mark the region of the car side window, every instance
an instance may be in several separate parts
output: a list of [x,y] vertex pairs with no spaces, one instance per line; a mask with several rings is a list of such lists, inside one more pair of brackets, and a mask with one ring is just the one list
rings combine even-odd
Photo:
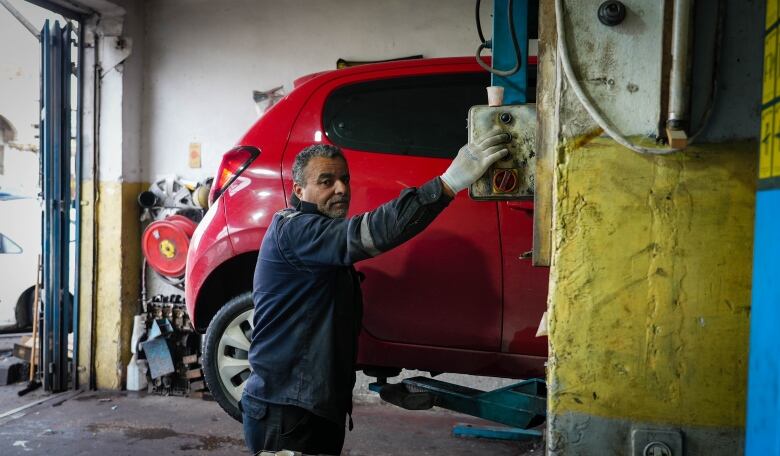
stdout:
[[467,122],[468,109],[474,105],[486,104],[486,87],[491,84],[489,74],[484,72],[392,78],[358,83],[338,88],[331,93],[325,103],[323,113],[323,122],[326,135],[335,144],[345,148],[371,152],[439,158],[453,158],[461,146],[467,142]]
[[9,238],[1,233],[0,234],[0,254],[19,254],[23,252],[23,249],[17,244]]

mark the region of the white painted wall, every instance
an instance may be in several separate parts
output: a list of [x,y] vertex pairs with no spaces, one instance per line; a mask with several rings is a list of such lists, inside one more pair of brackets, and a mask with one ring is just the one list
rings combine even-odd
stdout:
[[[37,131],[32,125],[39,122],[40,45],[33,35],[4,8],[0,5],[0,46],[2,58],[0,62],[0,114],[12,123],[17,132],[17,136],[14,142],[26,148],[38,146]],[[38,176],[38,153],[16,149],[5,145],[4,173],[0,175],[0,189],[6,189],[29,196],[37,194]],[[45,19],[63,21],[62,17],[22,0],[9,0],[36,28],[42,28]]]
[[[267,89],[283,84],[288,91],[294,79],[305,74],[335,68],[338,57],[353,60],[378,60],[417,54],[432,57],[473,55],[479,43],[475,25],[473,0],[441,0],[435,1],[403,0],[372,1],[358,0],[288,0],[282,1],[258,0],[148,0],[145,5],[142,171],[146,181],[153,181],[157,175],[172,173],[195,180],[213,175],[221,157],[251,125],[256,117],[252,90]],[[191,142],[202,143],[202,169],[188,168],[188,147]],[[483,28],[487,37],[491,35],[492,0],[482,4]]]
[[[87,28],[94,36],[86,38],[87,43],[96,42],[100,70],[99,121],[98,149],[99,161],[97,180],[104,182],[139,182],[143,180],[141,173],[141,133],[143,69],[143,8],[140,0],[114,0],[116,16],[103,15],[94,28]],[[85,145],[93,139],[85,120]],[[85,59],[91,61],[95,55],[89,47],[85,52]],[[92,167],[90,154],[85,151],[85,163]],[[85,95],[85,109],[93,102]]]

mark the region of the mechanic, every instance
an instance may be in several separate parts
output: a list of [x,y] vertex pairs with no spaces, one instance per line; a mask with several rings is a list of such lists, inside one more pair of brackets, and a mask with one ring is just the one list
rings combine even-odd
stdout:
[[445,173],[416,188],[404,189],[398,197],[369,212],[346,218],[350,200],[350,178],[346,160],[339,147],[320,144],[304,148],[296,157],[292,171],[295,208],[284,209],[275,214],[262,242],[254,277],[254,326],[249,356],[252,371],[240,402],[246,444],[252,452],[290,450],[311,454],[340,454],[344,442],[346,417],[352,430],[352,390],[354,386],[358,336],[361,328],[362,302],[359,273],[353,267],[354,263],[379,255],[409,240],[429,225],[457,194],[482,176],[489,166],[507,154],[508,133],[492,133],[477,143],[463,146]]

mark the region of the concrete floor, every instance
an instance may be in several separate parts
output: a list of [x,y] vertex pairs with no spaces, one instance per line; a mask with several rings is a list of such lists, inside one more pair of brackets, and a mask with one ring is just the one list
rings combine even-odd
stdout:
[[[26,382],[0,387],[0,416],[27,404],[44,401],[34,406],[0,418],[0,455],[135,455],[231,455],[247,453],[240,424],[228,417],[215,402],[181,397],[166,397],[124,392],[67,392],[52,396],[38,389],[22,397],[16,393],[26,386]],[[438,409],[412,412],[378,402],[376,397],[358,393],[354,416],[355,429],[347,434],[343,454],[356,456],[437,455],[451,455],[534,456],[543,454],[544,445],[540,439],[520,443],[451,437],[451,427],[457,423],[491,426],[495,424]],[[16,337],[0,337],[0,356],[7,355]]]
[[[0,454],[7,456],[35,454],[78,455],[220,455],[245,454],[241,426],[224,414],[215,402],[189,398],[153,396],[114,392],[69,392],[18,413],[0,419]],[[451,437],[450,433],[453,423],[464,422],[479,425],[489,423],[443,411],[410,412],[385,404],[359,404],[354,411],[355,430],[347,436],[343,455],[399,455],[467,455],[488,454],[496,456],[543,455],[543,444],[541,440],[513,443]],[[49,397],[39,390],[20,399],[16,393],[24,383],[0,387],[1,414],[20,405]]]
[[[25,381],[0,388],[0,449],[0,455],[54,454],[59,455],[176,455],[230,455],[247,453],[240,424],[228,417],[215,402],[179,397],[165,397],[123,392],[67,392],[52,396],[38,389],[22,397],[16,393],[27,385]],[[355,429],[347,434],[343,454],[356,456],[437,455],[453,455],[536,456],[544,453],[544,443],[539,439],[518,443],[451,437],[451,427],[457,423],[492,426],[491,423],[438,409],[412,412],[381,403],[375,395],[369,394],[360,385],[356,388]],[[0,335],[0,357],[7,356],[20,335]],[[9,415],[5,413],[34,402],[41,403]]]

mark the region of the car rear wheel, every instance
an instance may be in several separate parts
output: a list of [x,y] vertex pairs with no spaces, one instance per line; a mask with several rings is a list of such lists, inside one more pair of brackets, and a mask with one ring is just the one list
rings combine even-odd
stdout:
[[250,292],[246,292],[228,301],[217,313],[209,324],[203,344],[203,371],[206,382],[213,397],[230,416],[239,421],[243,420],[238,405],[251,370],[248,357],[253,325],[253,303]]
[[18,299],[15,310],[16,328],[23,330],[32,329],[32,323],[34,318],[33,314],[34,296],[34,287],[31,287],[26,290],[22,294]]
[[[24,331],[32,330],[33,325],[33,321],[35,317],[34,312],[34,287],[33,285],[21,294],[17,301],[15,309],[15,315],[16,325],[14,329]],[[73,316],[73,294],[69,292],[69,315]],[[68,324],[68,332],[73,333],[73,322],[71,318]],[[39,290],[39,298],[44,295],[44,291],[41,287]],[[43,309],[39,309],[39,313],[43,313]]]

